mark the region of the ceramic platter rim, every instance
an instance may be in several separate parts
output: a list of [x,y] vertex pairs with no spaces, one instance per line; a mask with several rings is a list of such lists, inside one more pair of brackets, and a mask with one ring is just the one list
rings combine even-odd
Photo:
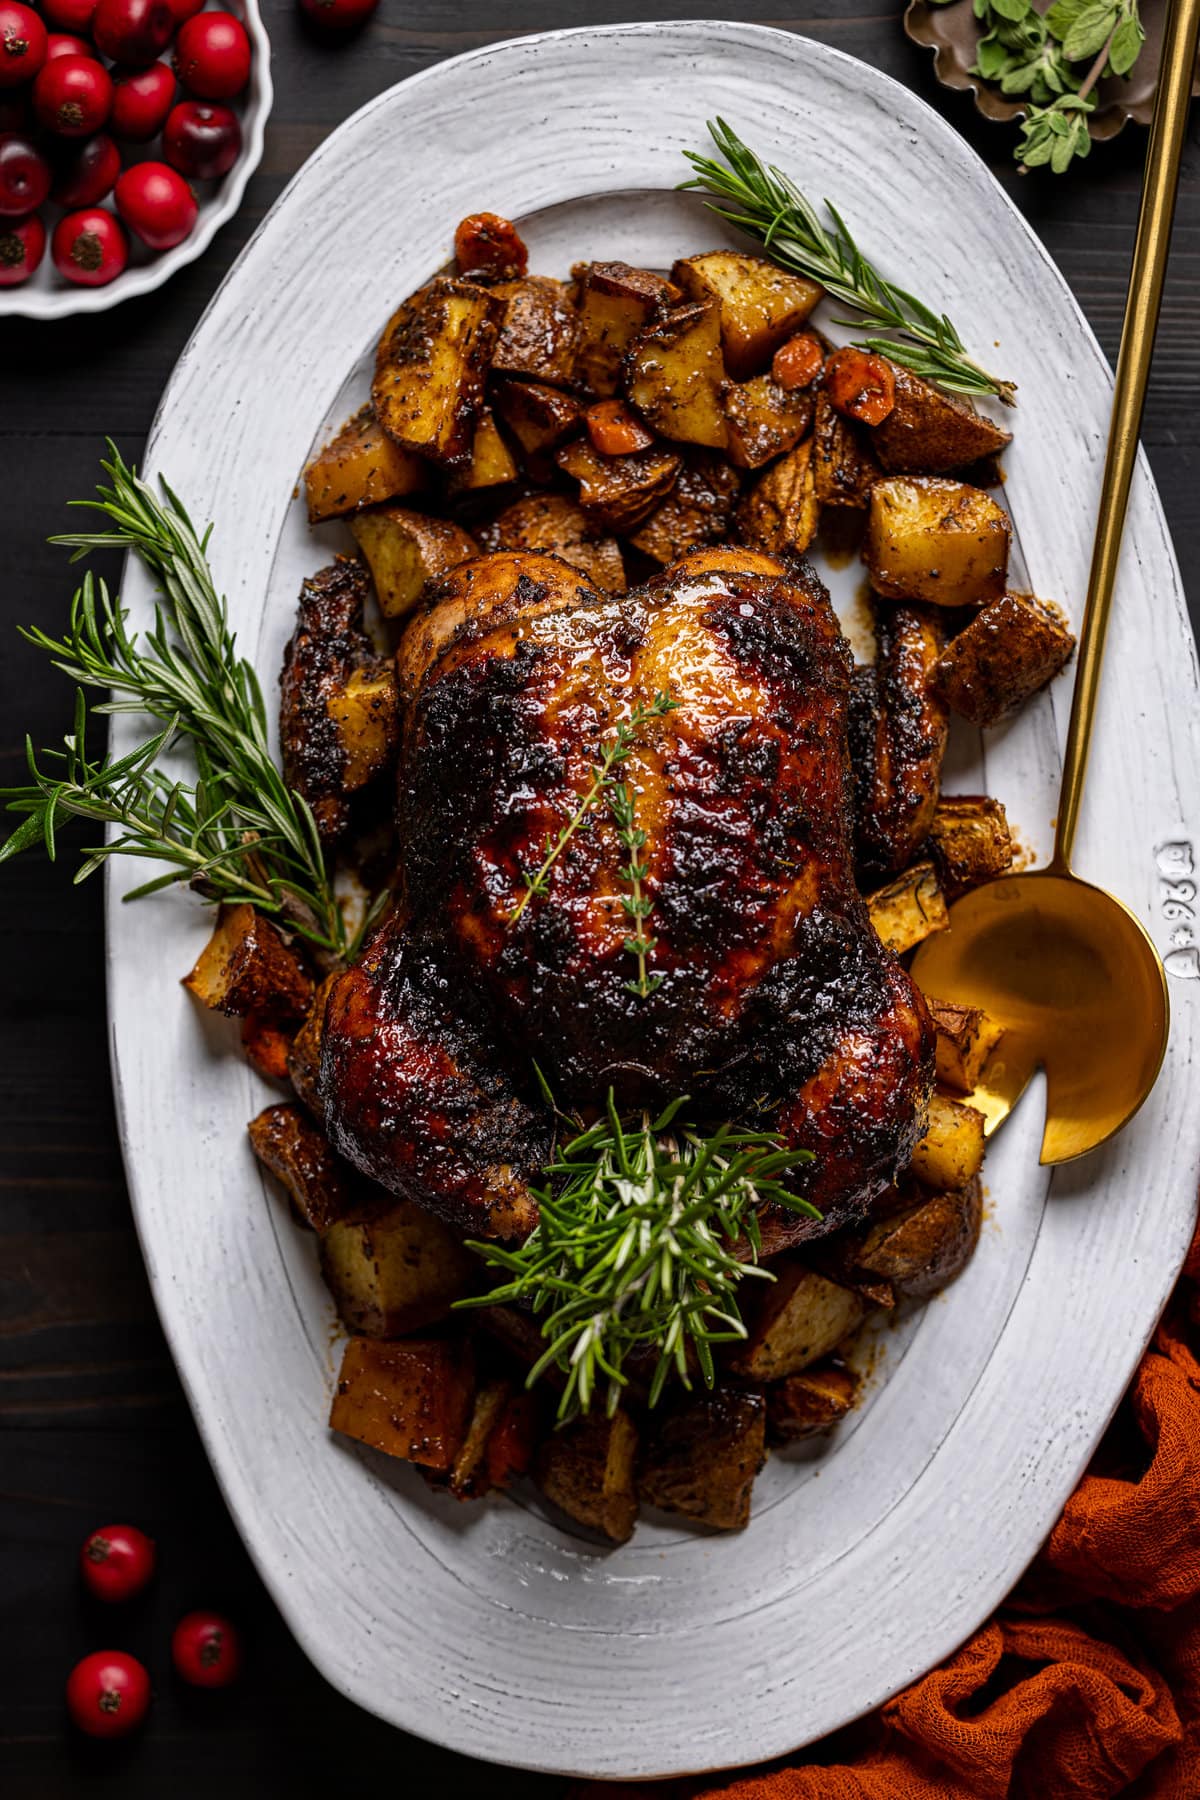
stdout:
[[[1173,980],[1174,1031],[1160,1088],[1124,1136],[1084,1164],[1047,1176],[1036,1168],[1037,1095],[1032,1092],[989,1158],[991,1221],[968,1274],[892,1344],[889,1375],[848,1434],[811,1464],[772,1460],[749,1531],[727,1539],[646,1524],[625,1549],[603,1554],[522,1502],[458,1508],[325,1432],[330,1319],[310,1255],[256,1175],[241,1125],[272,1097],[193,1010],[177,985],[208,930],[201,910],[170,894],[126,909],[111,874],[108,898],[110,1024],[118,1114],[136,1221],[162,1321],[219,1482],[255,1562],[300,1644],[335,1687],[396,1725],[468,1754],[541,1771],[629,1778],[690,1772],[772,1757],[825,1734],[888,1697],[963,1641],[998,1602],[1044,1538],[1116,1405],[1173,1282],[1190,1237],[1200,1153],[1200,1122],[1185,1102],[1200,980]],[[935,113],[887,77],[822,44],[758,26],[685,21],[539,34],[440,63],[371,102],[325,142],[276,203],[210,305],[168,385],[146,456],[216,529],[212,559],[242,638],[271,685],[299,567],[324,558],[304,537],[292,491],[308,449],[335,417],[345,380],[398,300],[444,261],[456,218],[481,206],[532,218],[536,232],[593,205],[631,247],[579,241],[575,255],[636,254],[641,206],[662,250],[687,206],[691,249],[714,241],[697,203],[672,197],[684,146],[701,147],[704,119],[720,111],[811,188],[837,198],[881,261],[949,309],[970,341],[1022,385],[1008,490],[1032,583],[1080,614],[1111,377],[1064,281],[986,169]],[[1192,773],[1200,764],[1195,654],[1162,510],[1143,459],[1136,478],[1078,866],[1128,899],[1182,977],[1200,964],[1171,896],[1200,823]],[[983,779],[1008,802],[1033,849],[1045,852],[1070,688],[1060,683],[1011,728],[960,750],[950,787]],[[143,572],[127,566],[125,596],[137,621],[152,598]]]

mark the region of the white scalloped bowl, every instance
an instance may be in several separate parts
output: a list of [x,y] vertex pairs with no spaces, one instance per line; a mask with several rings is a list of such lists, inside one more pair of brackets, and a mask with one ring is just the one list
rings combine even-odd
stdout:
[[[76,287],[63,280],[54,269],[49,241],[61,212],[47,205],[47,247],[39,268],[27,283],[11,288],[0,288],[0,317],[62,318],[107,310],[123,301],[153,291],[202,254],[216,233],[238,210],[249,178],[262,159],[265,127],[273,102],[269,38],[256,0],[218,0],[214,10],[232,11],[243,20],[252,45],[251,78],[243,94],[230,103],[239,114],[243,137],[242,151],[237,163],[221,181],[194,183],[200,204],[196,225],[190,235],[173,249],[155,255],[131,239],[131,262],[115,280],[103,287]],[[147,146],[137,146],[137,160],[154,159],[157,139]],[[111,196],[101,205],[111,206]]]

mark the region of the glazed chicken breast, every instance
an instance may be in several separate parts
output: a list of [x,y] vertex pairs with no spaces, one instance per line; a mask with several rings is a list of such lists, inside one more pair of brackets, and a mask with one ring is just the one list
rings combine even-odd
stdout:
[[[332,983],[325,1018],[319,1086],[335,1145],[369,1176],[479,1234],[520,1237],[536,1222],[535,1185],[549,1150],[552,1120],[534,1081],[535,1060],[562,1110],[595,1111],[610,1090],[621,1109],[650,1108],[683,1093],[698,1120],[747,1119],[814,1153],[801,1187],[823,1214],[821,1223],[780,1210],[761,1221],[767,1254],[860,1218],[908,1159],[924,1119],[933,1073],[933,1032],[919,993],[871,928],[854,879],[854,794],[847,744],[852,659],[824,589],[808,566],[738,549],[691,553],[637,591],[605,596],[555,556],[500,552],[461,565],[432,587],[397,652],[402,729],[397,813],[404,895],[360,962]],[[644,833],[653,992],[637,994],[623,868],[630,860],[604,799],[588,810],[532,895],[528,883],[573,817],[618,726],[665,695],[670,707],[639,725],[620,769]]]

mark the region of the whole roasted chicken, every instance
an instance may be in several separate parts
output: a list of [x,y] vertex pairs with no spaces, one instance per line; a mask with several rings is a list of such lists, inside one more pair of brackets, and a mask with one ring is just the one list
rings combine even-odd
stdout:
[[[825,590],[808,566],[739,549],[693,552],[629,595],[603,595],[557,557],[501,552],[462,564],[431,588],[398,649],[401,731],[398,813],[403,895],[358,964],[337,977],[327,1000],[319,1084],[334,1144],[370,1177],[480,1235],[524,1237],[536,1222],[535,1186],[551,1146],[552,1112],[539,1096],[535,1062],[560,1109],[588,1114],[612,1092],[619,1109],[653,1108],[684,1093],[697,1120],[744,1119],[814,1153],[802,1189],[824,1215],[821,1223],[778,1209],[760,1221],[766,1253],[859,1219],[907,1160],[921,1130],[933,1074],[933,1028],[910,978],[873,932],[854,880],[853,786],[846,742],[852,663]],[[620,725],[637,719],[620,772],[644,840],[645,966],[630,951],[628,852],[609,805],[582,805]]]

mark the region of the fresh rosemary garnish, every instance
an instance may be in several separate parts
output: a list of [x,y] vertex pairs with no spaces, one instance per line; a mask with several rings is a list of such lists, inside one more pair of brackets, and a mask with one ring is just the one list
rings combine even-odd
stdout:
[[624,949],[637,958],[638,976],[624,984],[627,991],[645,999],[661,987],[663,976],[648,974],[647,961],[658,941],[648,935],[647,923],[654,903],[643,885],[650,871],[642,855],[648,840],[647,832],[637,825],[635,793],[624,781],[610,781],[608,795],[609,809],[616,825],[619,839],[628,852],[629,860],[619,873],[630,886],[630,893],[621,897],[623,909],[633,923],[631,934],[624,941]]
[[724,1124],[707,1136],[679,1119],[688,1097],[677,1099],[652,1121],[646,1114],[629,1124],[619,1115],[610,1089],[604,1117],[566,1143],[546,1170],[549,1185],[539,1194],[540,1224],[517,1251],[486,1241],[470,1245],[493,1267],[510,1273],[511,1281],[461,1305],[529,1302],[542,1319],[547,1348],[528,1375],[531,1384],[553,1364],[567,1377],[559,1408],[560,1421],[588,1411],[597,1390],[606,1383],[606,1405],[613,1412],[629,1379],[625,1365],[635,1350],[655,1354],[648,1401],[654,1406],[672,1372],[690,1389],[689,1350],[707,1386],[714,1384],[713,1345],[746,1337],[735,1291],[744,1278],[774,1279],[755,1259],[760,1245],[757,1210],[768,1202],[817,1218],[818,1211],[786,1187],[784,1178],[811,1160],[810,1152],[785,1148],[775,1135]]
[[632,751],[639,732],[647,723],[674,710],[678,703],[671,699],[668,691],[658,692],[650,705],[636,704],[628,720],[622,721],[600,745],[598,761],[592,766],[590,784],[555,837],[546,836],[543,846],[543,859],[535,872],[523,874],[525,892],[508,918],[508,925],[516,925],[534,895],[544,896],[548,891],[548,875],[575,834],[588,823],[591,811],[603,795],[612,793],[612,770],[624,763]]
[[[59,536],[76,560],[99,548],[131,549],[144,562],[162,595],[153,628],[140,637],[131,633],[118,599],[88,573],[73,597],[66,635],[57,640],[36,627],[22,633],[78,685],[74,727],[61,750],[27,751],[29,784],[0,790],[8,811],[26,816],[0,848],[0,863],[40,841],[54,859],[59,825],[75,817],[117,828],[110,842],[86,849],[75,880],[82,881],[114,854],[164,861],[172,868],[124,896],[135,899],[177,882],[187,882],[211,901],[248,901],[326,951],[341,958],[353,952],[310,808],[285,782],[270,753],[266,709],[253,667],[240,657],[207,561],[208,531],[199,537],[179,499],[163,481],[161,500],[109,444],[111,460],[102,465],[112,485],[99,486],[95,500],[74,503],[97,510],[111,522],[108,530]],[[111,690],[113,698],[91,707],[92,714],[145,713],[162,727],[125,757],[96,759],[87,751],[87,688]],[[179,739],[189,739],[197,767],[194,784],[169,776],[159,764],[169,748]]]
[[961,338],[948,316],[936,313],[911,294],[886,281],[863,256],[842,217],[827,199],[824,203],[833,227],[823,225],[814,207],[785,173],[762,162],[723,120],[708,121],[708,129],[727,166],[701,153],[685,152],[695,174],[680,186],[704,191],[725,204],[710,204],[710,211],[759,240],[780,266],[819,282],[837,300],[856,309],[861,318],[834,321],[852,327],[865,321],[890,335],[859,339],[860,346],[882,354],[948,389],[967,394],[994,395],[1007,404],[1015,404],[1016,385],[989,373],[967,355]]

